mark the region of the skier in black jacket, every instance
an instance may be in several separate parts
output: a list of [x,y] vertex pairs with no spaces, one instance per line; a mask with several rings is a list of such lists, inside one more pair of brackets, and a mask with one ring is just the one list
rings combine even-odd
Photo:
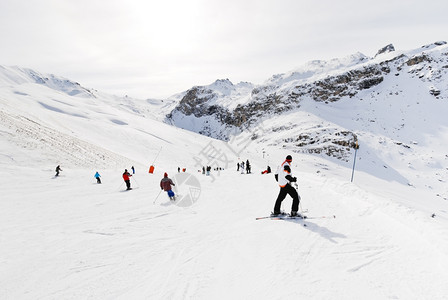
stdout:
[[62,170],[60,166],[61,165],[58,165],[55,170],[56,172],[55,176],[57,176],[55,177],[59,176],[59,172],[63,171]]

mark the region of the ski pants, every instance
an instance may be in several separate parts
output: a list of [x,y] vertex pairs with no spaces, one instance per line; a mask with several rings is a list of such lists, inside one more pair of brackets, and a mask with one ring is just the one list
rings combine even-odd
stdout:
[[128,191],[129,190],[131,186],[130,181],[131,180],[125,180]]
[[285,187],[281,187],[280,190],[279,194],[275,203],[274,210],[275,213],[279,213],[281,208],[281,204],[282,202],[288,194],[293,198],[292,206],[291,211],[293,211],[297,212],[298,210],[300,199],[296,189],[289,184],[288,183]]

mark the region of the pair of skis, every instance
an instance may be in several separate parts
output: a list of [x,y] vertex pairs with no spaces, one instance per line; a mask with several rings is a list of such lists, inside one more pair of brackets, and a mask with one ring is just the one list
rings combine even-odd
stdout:
[[309,217],[305,215],[293,216],[292,216],[288,214],[282,214],[275,216],[271,216],[257,217],[256,220],[266,219],[277,220],[299,219],[332,219],[337,217],[335,215],[321,216],[311,216]]

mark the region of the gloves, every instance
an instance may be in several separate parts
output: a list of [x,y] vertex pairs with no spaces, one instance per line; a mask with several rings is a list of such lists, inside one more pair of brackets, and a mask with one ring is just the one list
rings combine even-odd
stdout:
[[295,177],[294,176],[291,180],[291,182],[297,182],[297,178]]

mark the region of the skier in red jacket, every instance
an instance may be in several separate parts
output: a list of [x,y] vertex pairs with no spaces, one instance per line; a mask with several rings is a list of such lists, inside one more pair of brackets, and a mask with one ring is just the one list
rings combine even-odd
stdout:
[[130,179],[131,175],[132,176],[128,171],[126,168],[125,170],[122,176],[123,176],[124,181],[126,182],[127,190],[131,190]]
[[175,186],[175,185],[171,179],[169,178],[167,173],[164,173],[164,178],[161,180],[160,185],[161,189],[167,192],[170,199],[170,200],[174,201],[175,199],[175,195],[171,188],[171,185]]

